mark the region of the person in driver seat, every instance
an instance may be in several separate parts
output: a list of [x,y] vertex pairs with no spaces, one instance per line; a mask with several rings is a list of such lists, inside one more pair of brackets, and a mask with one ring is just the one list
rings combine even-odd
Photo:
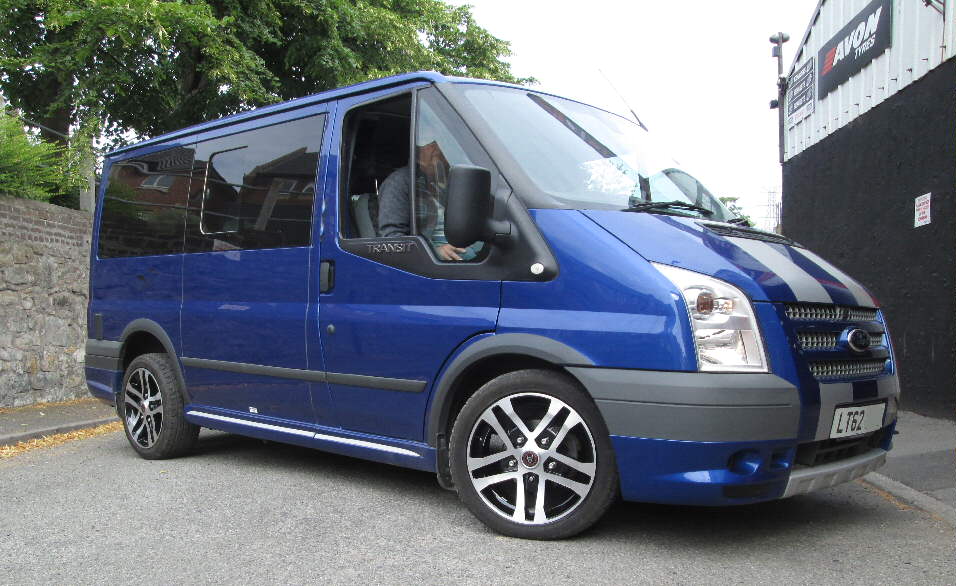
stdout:
[[[444,231],[445,204],[447,196],[449,164],[436,141],[432,141],[417,148],[415,181],[416,185],[416,220],[418,232],[430,242],[438,258],[443,261],[466,261],[474,259],[481,247],[480,243],[473,244],[466,248],[455,247],[448,243]],[[409,214],[411,186],[409,169],[407,165],[393,171],[383,182],[379,190],[378,228],[380,237],[390,237],[410,235],[411,231]]]

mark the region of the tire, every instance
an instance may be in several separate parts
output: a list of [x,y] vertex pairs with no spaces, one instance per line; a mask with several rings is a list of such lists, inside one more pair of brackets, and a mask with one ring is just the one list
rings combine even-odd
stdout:
[[121,394],[118,398],[118,412],[123,423],[127,438],[134,450],[144,459],[165,459],[184,455],[192,449],[198,436],[199,426],[190,423],[185,419],[183,391],[175,374],[175,365],[166,353],[151,353],[138,356],[130,363],[124,375]]
[[587,529],[599,520],[616,498],[618,491],[617,468],[607,428],[595,405],[573,381],[560,373],[546,370],[523,370],[502,375],[485,384],[465,403],[454,424],[450,445],[451,472],[461,500],[478,519],[496,532],[515,537],[545,540],[566,538]]

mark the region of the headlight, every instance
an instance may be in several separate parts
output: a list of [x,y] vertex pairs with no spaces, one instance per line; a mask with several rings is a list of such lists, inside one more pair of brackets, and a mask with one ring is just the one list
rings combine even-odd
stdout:
[[700,371],[733,372],[767,372],[767,362],[761,338],[752,306],[745,294],[735,287],[723,281],[691,271],[670,266],[652,263],[682,294],[688,310],[693,328],[699,366]]

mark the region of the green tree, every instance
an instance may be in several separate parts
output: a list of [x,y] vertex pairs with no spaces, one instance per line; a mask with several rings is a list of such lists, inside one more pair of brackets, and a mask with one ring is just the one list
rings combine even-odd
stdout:
[[0,112],[0,193],[17,197],[47,201],[52,197],[74,188],[78,177],[71,165],[72,158],[61,156],[63,148],[31,136],[25,132],[21,121],[14,117]]
[[43,131],[45,138],[63,143],[57,132],[64,134],[84,123],[97,121],[115,144],[129,131],[141,136],[152,135],[249,108],[391,74],[421,69],[514,82],[531,81],[514,78],[505,59],[510,53],[507,42],[493,36],[475,23],[468,7],[453,7],[437,0],[0,0],[0,90],[28,117],[56,132]]
[[737,197],[719,197],[719,199],[728,209],[730,211],[739,217],[745,219],[750,226],[755,225],[749,215],[745,214],[743,208],[736,203],[739,198]]

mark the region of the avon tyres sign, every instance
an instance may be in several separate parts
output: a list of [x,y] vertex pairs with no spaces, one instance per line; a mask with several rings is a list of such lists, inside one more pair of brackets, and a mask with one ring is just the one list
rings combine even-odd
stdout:
[[820,100],[891,46],[893,23],[893,0],[874,0],[821,48],[818,55],[819,73],[818,78]]

